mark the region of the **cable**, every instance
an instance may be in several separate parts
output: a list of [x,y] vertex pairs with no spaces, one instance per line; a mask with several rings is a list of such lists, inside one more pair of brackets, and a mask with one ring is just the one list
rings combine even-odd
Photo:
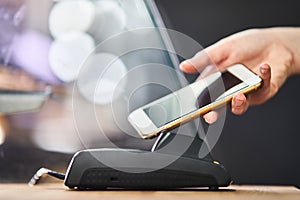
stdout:
[[63,180],[65,179],[65,174],[60,173],[46,168],[40,168],[34,175],[30,180],[29,183],[28,181],[29,186],[33,186],[37,184],[41,177],[45,174],[47,174],[53,177]]

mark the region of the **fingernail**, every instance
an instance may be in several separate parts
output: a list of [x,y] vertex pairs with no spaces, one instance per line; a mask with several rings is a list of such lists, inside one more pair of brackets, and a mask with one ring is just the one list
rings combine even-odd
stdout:
[[267,74],[269,70],[269,69],[261,67],[260,70],[261,73],[263,74]]
[[238,107],[243,105],[244,101],[244,99],[238,96],[234,98],[234,106]]
[[181,62],[179,66],[181,68],[179,69],[184,69],[186,64],[189,62],[185,61],[182,61],[184,62]]
[[212,119],[212,118],[211,118],[208,117],[204,118],[206,123],[210,124],[214,124],[212,123],[216,122],[216,119]]
[[204,120],[209,124],[211,124],[217,121],[218,117],[216,113],[212,112],[210,113],[209,113],[204,116]]
[[267,74],[268,73],[270,69],[268,65],[264,64],[263,63],[260,67],[260,72],[263,74]]

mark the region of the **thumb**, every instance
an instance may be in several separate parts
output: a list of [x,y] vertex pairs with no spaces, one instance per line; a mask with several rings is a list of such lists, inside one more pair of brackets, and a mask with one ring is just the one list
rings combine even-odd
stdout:
[[204,49],[196,54],[191,58],[184,61],[180,64],[180,69],[185,72],[188,73],[200,73],[207,65],[211,64],[210,60]]
[[220,41],[211,46],[210,46],[203,50],[199,52],[194,56],[191,58],[184,61],[180,64],[180,69],[185,72],[188,73],[198,73],[203,70],[206,66],[211,65],[218,65],[220,64],[229,57],[229,53],[230,53],[229,49],[230,47],[225,43]]

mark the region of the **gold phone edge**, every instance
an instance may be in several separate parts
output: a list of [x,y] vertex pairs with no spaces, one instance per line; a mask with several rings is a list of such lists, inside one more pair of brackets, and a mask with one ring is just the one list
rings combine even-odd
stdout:
[[[204,115],[214,109],[217,109],[221,107],[227,103],[230,102],[233,97],[235,93],[222,99],[207,105],[187,115],[177,119],[159,128],[154,132],[147,134],[140,133],[141,137],[144,139],[152,139],[158,136],[159,136],[159,134],[165,130],[169,130],[180,125],[188,122],[194,119]],[[241,93],[246,94],[247,94],[254,91],[258,89],[262,86],[263,82],[260,82],[250,87],[248,87],[240,91]]]

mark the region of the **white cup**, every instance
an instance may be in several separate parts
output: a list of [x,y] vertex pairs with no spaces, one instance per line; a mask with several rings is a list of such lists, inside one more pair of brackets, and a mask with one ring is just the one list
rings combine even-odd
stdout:
[[82,65],[90,54],[92,54],[95,47],[95,44],[93,39],[89,34],[81,32],[75,31],[73,32],[69,32],[56,39],[52,44],[50,48],[49,55],[49,60],[50,66],[55,75],[61,80],[65,82],[69,82],[74,81],[77,77],[79,72]]
[[89,0],[63,0],[65,1],[60,1],[55,4],[52,9],[49,16],[49,29],[53,37],[56,38],[70,31],[80,31],[85,32],[89,30],[94,21],[96,12],[95,8],[94,3]]

